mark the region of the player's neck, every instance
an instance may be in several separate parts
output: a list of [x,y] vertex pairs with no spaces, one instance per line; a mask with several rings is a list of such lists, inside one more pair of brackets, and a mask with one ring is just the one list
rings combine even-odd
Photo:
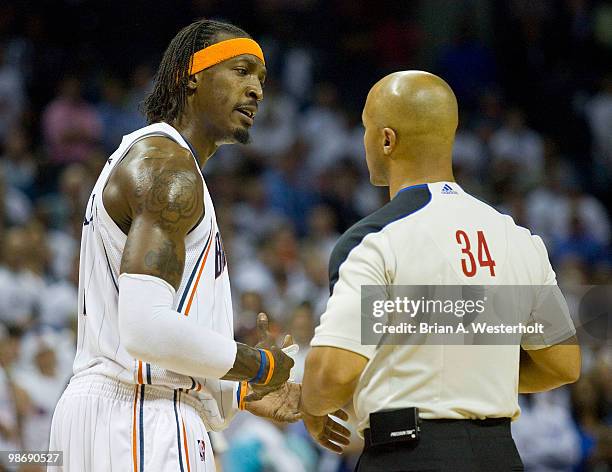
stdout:
[[214,153],[218,147],[214,138],[207,136],[201,129],[195,121],[178,120],[173,125],[179,132],[189,143],[194,149],[196,154],[195,156],[201,169],[207,161]]

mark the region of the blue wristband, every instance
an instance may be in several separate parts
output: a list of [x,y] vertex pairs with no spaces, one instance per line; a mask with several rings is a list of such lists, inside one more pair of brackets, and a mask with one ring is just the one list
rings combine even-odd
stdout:
[[266,365],[267,363],[267,357],[262,349],[258,349],[260,356],[260,364],[259,369],[257,373],[249,382],[254,383],[258,383],[262,378],[264,374]]

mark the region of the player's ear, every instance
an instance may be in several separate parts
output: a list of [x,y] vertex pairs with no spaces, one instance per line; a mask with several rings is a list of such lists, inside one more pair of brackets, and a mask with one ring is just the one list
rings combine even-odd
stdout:
[[387,156],[391,155],[396,146],[397,140],[397,136],[394,130],[390,128],[386,127],[382,129],[383,135],[383,153]]
[[196,73],[198,74],[191,75],[189,76],[187,86],[188,91],[192,93],[197,89],[202,79],[201,77],[201,73]]

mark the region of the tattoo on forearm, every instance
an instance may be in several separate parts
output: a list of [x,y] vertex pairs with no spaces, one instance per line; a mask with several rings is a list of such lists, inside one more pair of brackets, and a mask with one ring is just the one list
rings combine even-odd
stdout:
[[177,253],[175,243],[169,240],[165,240],[162,246],[156,250],[150,250],[145,256],[145,266],[154,273],[158,274],[159,276],[173,285],[177,285],[181,278],[184,266],[184,262]]

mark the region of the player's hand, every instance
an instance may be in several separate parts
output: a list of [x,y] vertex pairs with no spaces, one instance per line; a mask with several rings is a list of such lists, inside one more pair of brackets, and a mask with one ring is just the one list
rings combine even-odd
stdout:
[[350,438],[351,434],[349,430],[331,417],[333,416],[345,421],[349,418],[347,413],[341,409],[329,415],[319,417],[302,413],[304,424],[310,435],[317,443],[333,452],[340,454],[343,452],[343,446],[348,446],[350,443]]
[[274,369],[271,380],[265,385],[258,383],[251,383],[252,391],[245,400],[250,402],[262,399],[266,395],[280,388],[289,378],[291,369],[294,364],[294,360],[281,350],[293,344],[293,340],[290,335],[286,335],[282,348],[276,346],[269,332],[269,321],[266,313],[260,313],[257,318],[257,327],[259,342],[255,347],[262,349],[267,349],[272,355],[274,359]]
[[287,382],[278,389],[266,395],[263,399],[256,401],[245,401],[245,410],[255,415],[281,422],[295,422],[301,419],[302,415],[299,409],[299,404],[301,393],[301,384]]

